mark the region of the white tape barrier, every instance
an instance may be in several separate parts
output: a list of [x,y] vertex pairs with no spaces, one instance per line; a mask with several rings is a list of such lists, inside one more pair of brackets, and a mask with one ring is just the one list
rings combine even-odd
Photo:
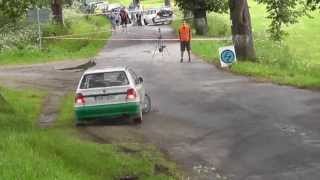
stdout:
[[[42,37],[42,39],[50,39],[67,40],[82,40],[99,41],[134,41],[155,41],[159,40],[166,41],[180,41],[180,39],[157,39],[151,38],[153,39],[143,38],[139,39],[129,38],[130,39],[122,38],[124,39],[118,38],[113,39],[97,38],[84,38],[78,37],[80,38],[75,38],[69,37],[71,38],[65,37]],[[193,41],[227,41],[231,40],[231,37],[223,37],[221,38],[195,38],[191,40]]]
[[[115,12],[106,12],[108,13],[104,13],[88,14],[79,14],[73,16],[75,17],[90,16],[105,16],[113,14],[119,14]],[[167,18],[170,20],[187,20],[195,18],[193,17],[179,18],[173,17],[171,18]],[[130,11],[127,13],[139,13],[137,12],[141,13],[141,11]],[[71,16],[72,18],[72,15]]]

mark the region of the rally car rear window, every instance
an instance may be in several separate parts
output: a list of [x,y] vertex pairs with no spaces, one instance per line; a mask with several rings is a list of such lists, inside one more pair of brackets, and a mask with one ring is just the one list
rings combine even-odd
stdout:
[[129,82],[125,72],[123,71],[118,71],[116,72],[111,72],[99,73],[89,74],[85,75],[81,82],[80,89],[100,88],[107,87],[120,86],[124,86],[129,84]]

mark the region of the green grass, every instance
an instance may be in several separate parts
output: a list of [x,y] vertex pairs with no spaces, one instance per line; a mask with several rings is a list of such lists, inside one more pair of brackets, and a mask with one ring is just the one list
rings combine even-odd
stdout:
[[[43,99],[46,93],[31,90],[15,91],[1,88],[0,93],[5,97],[7,102],[11,105],[15,113],[9,112],[0,112],[0,124],[1,128],[0,135],[0,179],[12,180],[17,179],[41,179],[82,180],[92,179],[97,180],[114,179],[118,179],[123,176],[137,176],[141,179],[159,180],[176,179],[177,175],[175,164],[167,161],[159,151],[152,146],[135,144],[123,144],[119,145],[111,144],[99,144],[85,140],[80,140],[77,133],[73,127],[73,96],[71,95],[65,98],[61,105],[61,112],[55,127],[48,129],[39,129],[36,122],[38,117]],[[160,164],[169,168],[168,173],[156,173],[154,169],[155,164]],[[120,151],[123,146],[138,151],[134,154],[126,154]]]
[[[255,41],[255,46],[258,60],[254,62],[246,61],[242,61],[232,66],[231,70],[237,73],[267,79],[280,84],[291,85],[304,88],[320,88],[320,50],[318,43],[320,40],[320,36],[317,35],[320,30],[320,12],[311,13],[314,18],[311,19],[307,17],[300,18],[299,23],[285,28],[289,34],[281,44],[269,40],[267,31],[270,20],[266,19],[265,7],[263,5],[259,5],[253,1],[249,1],[252,18],[253,29]],[[193,52],[207,61],[218,64],[219,62],[218,48],[224,46],[233,44],[230,42],[202,42],[194,41],[192,44]],[[228,19],[228,15],[219,15],[214,13],[210,13],[208,18],[209,26],[209,36],[230,36],[230,22]],[[181,22],[173,22],[173,27],[177,29],[177,28]]]
[[[9,64],[22,64],[41,63],[59,60],[74,59],[87,58],[95,56],[105,45],[107,41],[99,41],[77,40],[44,40],[43,45],[42,51],[35,49],[23,49],[1,52],[0,57],[0,65]],[[66,35],[78,34],[91,32],[106,31],[110,29],[110,25],[105,17],[85,17],[78,16],[74,17],[66,18],[65,23],[65,27],[57,26],[51,24],[43,25],[43,36]],[[94,34],[82,36],[71,36],[74,37],[98,38],[107,39],[111,36],[111,32],[106,32],[104,33]]]
[[7,113],[11,111],[12,110],[8,103],[7,102],[2,96],[0,93],[0,104],[1,104],[0,108],[0,112]]

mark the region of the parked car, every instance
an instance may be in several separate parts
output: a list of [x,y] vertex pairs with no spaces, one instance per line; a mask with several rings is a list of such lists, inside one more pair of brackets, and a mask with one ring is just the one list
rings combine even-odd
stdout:
[[169,8],[152,8],[154,9],[150,9],[146,11],[145,10],[144,17],[144,23],[145,25],[154,24],[170,24],[172,21],[173,15],[173,11]]
[[114,4],[109,4],[108,11],[116,12],[120,12],[120,11],[124,6],[120,4],[116,3]]
[[96,70],[87,70],[83,75],[76,90],[75,105],[74,105],[76,117],[76,124],[79,125],[84,124],[86,121],[103,119],[104,120],[122,117],[130,118],[135,123],[141,124],[142,120],[142,113],[148,113],[151,109],[151,99],[147,94],[143,82],[143,78],[137,75],[131,68],[125,67],[113,67]]
[[103,4],[103,2],[99,1],[100,2],[91,1],[93,2],[88,2],[90,3],[86,4],[85,8],[85,12],[90,14],[94,13],[96,8],[99,4]]
[[109,7],[108,3],[104,2],[100,3],[96,4],[96,6],[94,12],[96,14],[102,14],[107,12],[108,10],[108,5]]

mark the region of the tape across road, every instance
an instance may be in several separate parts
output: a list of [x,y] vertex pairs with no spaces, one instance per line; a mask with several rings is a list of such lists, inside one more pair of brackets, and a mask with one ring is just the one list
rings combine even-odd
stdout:
[[[158,31],[152,30],[146,30],[153,33],[148,34],[144,34],[134,33],[129,31],[125,32],[122,33],[130,35],[136,35],[141,37],[143,38],[113,38],[109,39],[103,38],[94,38],[82,37],[81,36],[90,35],[100,34],[103,33],[114,32],[114,30],[109,30],[92,32],[75,34],[65,35],[53,36],[41,37],[41,39],[48,39],[67,40],[80,40],[99,41],[148,41],[155,41],[159,40],[166,41],[180,41],[180,39],[176,38],[156,38],[160,36],[159,35]],[[228,41],[232,40],[232,37],[214,37],[210,38],[193,38],[192,41]],[[79,36],[81,37],[75,37],[75,36]]]
[[[42,37],[42,39],[50,39],[67,40],[82,40],[99,41],[136,41],[155,41],[159,40],[166,41],[179,41],[181,40],[177,38],[167,39],[148,38],[127,38],[129,39],[123,38],[116,38],[112,39],[100,38],[91,38],[73,37],[65,37],[53,36],[51,37]],[[191,40],[193,41],[226,41],[231,40],[231,37],[223,37],[221,38],[195,38]]]

